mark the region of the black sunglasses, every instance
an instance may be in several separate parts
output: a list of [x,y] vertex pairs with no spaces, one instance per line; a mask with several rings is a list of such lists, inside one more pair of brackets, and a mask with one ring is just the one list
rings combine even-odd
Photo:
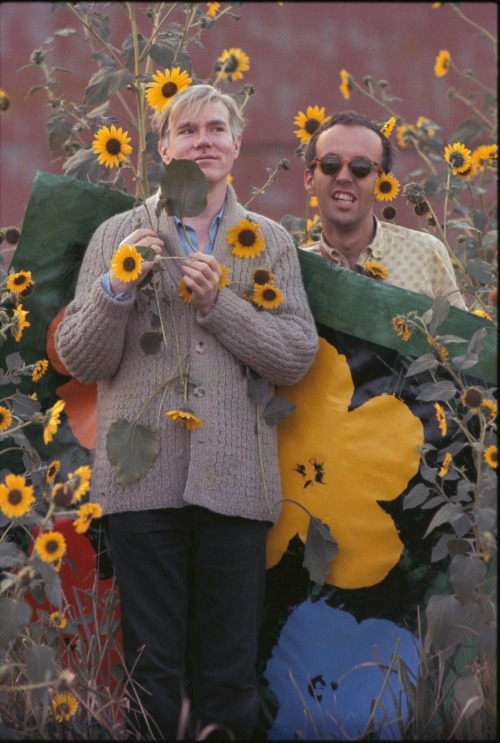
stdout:
[[330,176],[336,175],[344,165],[347,165],[351,174],[355,177],[359,179],[367,177],[374,168],[380,174],[383,172],[381,166],[375,162],[363,157],[354,158],[353,160],[342,159],[335,155],[327,155],[321,158],[317,157],[311,161],[311,166],[317,162],[323,174]]

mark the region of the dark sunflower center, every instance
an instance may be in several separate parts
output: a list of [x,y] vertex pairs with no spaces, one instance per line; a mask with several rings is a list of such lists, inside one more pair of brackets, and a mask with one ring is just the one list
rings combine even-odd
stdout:
[[11,505],[18,505],[22,500],[22,492],[17,489],[12,489],[9,493],[9,501]]
[[18,242],[20,237],[20,231],[14,228],[7,228],[9,229],[5,230],[4,234],[6,241],[10,244],[14,244]]
[[128,272],[132,272],[135,268],[136,266],[136,262],[134,258],[130,256],[128,256],[124,259],[123,264],[123,269]]
[[320,123],[317,119],[311,118],[306,121],[306,122],[304,126],[305,131],[309,134],[312,135],[317,130],[320,125]]
[[52,554],[57,552],[59,548],[59,543],[55,540],[53,539],[46,542],[46,551],[51,554]]
[[224,64],[224,71],[227,73],[231,73],[235,72],[238,68],[238,63],[239,65],[238,58],[233,54],[231,54]]
[[250,247],[254,245],[255,241],[255,234],[253,230],[249,229],[244,229],[238,234],[238,239],[240,243],[243,247]]
[[18,286],[23,286],[24,284],[27,280],[25,276],[21,275],[14,277],[14,282],[12,282]]
[[379,186],[379,190],[383,193],[390,193],[392,189],[392,185],[390,181],[385,180],[381,182]]
[[465,159],[463,154],[455,151],[450,156],[450,164],[455,168],[462,167],[465,163]]
[[276,294],[274,290],[271,288],[269,288],[263,291],[263,298],[267,301],[272,301],[276,298]]
[[257,270],[254,274],[254,283],[261,285],[267,283],[269,276],[268,272],[264,270]]
[[106,144],[106,149],[108,153],[112,155],[116,155],[120,153],[121,149],[121,145],[120,141],[114,138],[110,138]]
[[471,389],[466,392],[464,400],[467,406],[474,408],[476,408],[480,406],[483,398],[480,392],[473,389]]
[[170,82],[164,84],[161,91],[163,96],[166,98],[170,98],[176,94],[178,89],[176,84],[175,83],[170,81]]

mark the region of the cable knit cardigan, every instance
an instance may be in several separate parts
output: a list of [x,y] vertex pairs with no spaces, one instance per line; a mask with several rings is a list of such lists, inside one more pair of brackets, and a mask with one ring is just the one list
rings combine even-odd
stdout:
[[[245,210],[236,200],[235,191],[228,185],[225,207],[213,249],[214,258],[229,269],[230,285],[221,288],[214,308],[204,318],[179,296],[180,260],[163,261],[184,364],[189,357],[189,407],[203,422],[203,426],[191,431],[164,416],[165,411],[182,408],[185,399],[175,381],[142,412],[140,422],[150,426],[160,434],[160,453],[144,477],[122,488],[116,482],[114,469],[106,456],[106,436],[111,425],[119,419],[134,420],[147,400],[162,382],[176,373],[178,363],[169,312],[165,309],[163,318],[168,342],[156,355],[145,355],[140,346],[141,335],[152,330],[148,304],[141,290],[135,290],[131,299],[115,300],[103,290],[101,281],[120,242],[136,228],[138,216],[144,221],[144,207],[111,217],[96,230],[84,256],[75,293],[56,332],[56,350],[71,375],[85,383],[98,382],[98,431],[90,497],[109,513],[198,505],[219,513],[276,523],[280,509],[281,488],[277,452],[277,426],[260,421],[263,467],[271,510],[267,504],[262,480],[256,424],[257,404],[248,397],[245,364],[269,383],[259,410],[260,415],[276,391],[275,385],[292,385],[301,379],[311,364],[318,347],[318,337],[301,278],[297,252],[287,232],[278,223]],[[235,256],[227,242],[227,231],[245,217],[259,224],[267,247],[257,257],[243,259]],[[273,272],[275,283],[286,299],[273,310],[259,310],[241,294],[252,287],[252,275],[259,266]],[[173,219],[161,212],[158,233],[165,243],[164,254],[181,257],[185,255]],[[149,213],[154,214],[157,196],[148,199]]]

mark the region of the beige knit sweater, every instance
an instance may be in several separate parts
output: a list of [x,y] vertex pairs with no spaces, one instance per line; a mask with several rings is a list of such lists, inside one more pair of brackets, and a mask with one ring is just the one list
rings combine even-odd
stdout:
[[[84,383],[98,382],[98,431],[90,499],[101,504],[104,513],[199,505],[222,514],[277,522],[281,489],[277,455],[277,426],[261,421],[263,466],[271,511],[266,502],[262,480],[256,427],[256,403],[249,398],[242,365],[248,365],[268,382],[267,394],[259,408],[260,414],[275,393],[275,385],[291,385],[300,380],[313,361],[319,343],[301,278],[297,252],[287,232],[274,221],[246,211],[237,201],[234,190],[229,186],[213,252],[214,257],[229,270],[230,285],[220,289],[216,305],[205,318],[179,297],[180,261],[166,261],[166,280],[180,341],[182,360],[190,359],[189,406],[205,425],[192,431],[165,417],[164,412],[183,407],[183,393],[175,383],[169,385],[163,398],[157,396],[139,419],[159,432],[161,452],[142,479],[120,488],[106,454],[106,437],[111,424],[121,418],[133,420],[158,386],[177,372],[177,357],[168,310],[163,317],[169,338],[158,354],[146,355],[140,347],[141,335],[152,330],[149,306],[142,292],[136,290],[130,299],[119,301],[107,295],[100,283],[120,242],[136,228],[138,216],[144,220],[143,208],[112,217],[97,229],[85,253],[74,298],[56,332],[56,351],[71,374]],[[242,216],[260,224],[267,248],[253,259],[244,259],[234,256],[225,236]],[[252,274],[258,266],[273,271],[275,284],[285,296],[284,302],[273,310],[259,310],[241,295],[252,286]],[[165,242],[165,255],[184,256],[173,219],[161,214],[158,233]],[[153,215],[156,196],[147,201]]]

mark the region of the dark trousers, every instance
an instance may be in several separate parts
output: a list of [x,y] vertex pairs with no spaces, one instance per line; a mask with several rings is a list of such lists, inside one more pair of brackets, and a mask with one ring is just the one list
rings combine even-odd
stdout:
[[[182,700],[188,696],[199,725],[215,724],[229,728],[237,740],[249,740],[258,717],[258,700],[255,669],[264,593],[266,537],[269,523],[220,515],[195,505],[182,508],[113,514],[108,517],[108,531],[120,597],[125,661],[132,678],[145,690],[141,693],[141,703],[154,721],[153,739],[176,740]],[[186,682],[186,661],[189,669],[189,686]]]

